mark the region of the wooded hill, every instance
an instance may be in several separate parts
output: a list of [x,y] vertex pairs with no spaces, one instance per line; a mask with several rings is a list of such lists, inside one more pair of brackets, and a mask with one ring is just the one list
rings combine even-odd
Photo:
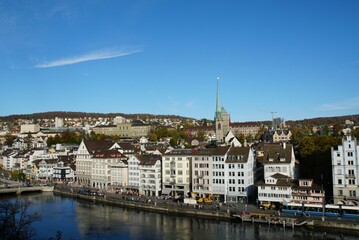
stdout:
[[[14,121],[20,119],[54,119],[55,117],[64,118],[100,118],[98,117],[107,118],[113,118],[117,116],[121,116],[127,119],[142,119],[165,118],[174,119],[191,120],[195,118],[193,118],[174,115],[161,115],[138,113],[140,114],[109,113],[97,113],[77,112],[56,111],[52,112],[47,112],[28,114],[23,114],[4,116],[0,117],[0,121],[9,122]],[[308,119],[298,120],[289,120],[285,123],[290,126],[295,126],[299,125],[306,126],[311,126],[332,125],[338,123],[343,124],[347,120],[353,121],[356,125],[359,121],[359,114],[353,115],[340,116],[326,117],[321,117]],[[271,121],[260,121],[256,122],[245,122],[251,124],[271,124]],[[243,123],[237,123],[240,124],[245,124]]]
[[55,117],[64,118],[100,118],[98,117],[107,118],[113,118],[117,116],[121,116],[127,119],[135,119],[158,118],[181,119],[194,119],[192,118],[185,117],[173,115],[165,115],[143,114],[144,113],[136,114],[113,113],[98,113],[76,112],[53,111],[55,112],[47,112],[28,114],[21,114],[5,116],[0,117],[0,121],[7,121],[7,122],[16,120],[21,119],[54,119]]

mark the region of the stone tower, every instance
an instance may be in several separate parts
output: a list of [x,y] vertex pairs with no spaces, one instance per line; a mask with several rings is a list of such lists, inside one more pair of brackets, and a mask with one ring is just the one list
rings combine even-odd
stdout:
[[229,131],[229,125],[230,119],[229,115],[224,108],[225,107],[221,107],[220,103],[219,92],[219,78],[217,78],[217,85],[216,104],[215,120],[216,130],[216,139],[218,143],[220,143],[224,142],[224,139],[226,135]]

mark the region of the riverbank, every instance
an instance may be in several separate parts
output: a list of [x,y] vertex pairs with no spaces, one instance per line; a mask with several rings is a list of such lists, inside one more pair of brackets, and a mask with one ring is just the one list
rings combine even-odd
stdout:
[[[119,194],[107,194],[103,196],[96,196],[80,194],[73,191],[68,191],[68,189],[54,188],[54,194],[60,195],[93,202],[126,208],[162,213],[172,215],[186,216],[199,218],[203,218],[215,220],[232,221],[241,221],[246,222],[240,217],[242,210],[240,209],[232,209],[224,207],[220,208],[201,208],[197,205],[193,206],[178,203],[158,201],[154,200],[150,201],[149,199],[140,197],[136,198],[118,195]],[[292,224],[293,221],[286,221],[291,223],[283,226],[297,227],[326,228],[346,230],[352,230],[359,231],[359,221],[355,220],[352,221],[334,218],[323,220],[311,218],[307,218],[306,224]],[[263,224],[262,222],[250,221],[254,224]],[[290,217],[294,220],[293,215],[283,216],[281,217]]]
[[54,194],[70,197],[83,200],[91,201],[97,203],[127,208],[155,212],[168,214],[173,215],[178,215],[211,219],[217,220],[236,221],[240,220],[234,216],[233,217],[233,212],[229,211],[211,210],[198,208],[198,207],[181,204],[172,204],[168,203],[164,204],[159,202],[154,201],[150,201],[150,202],[145,199],[137,200],[128,200],[127,198],[123,198],[123,196],[113,196],[109,195],[101,196],[94,196],[81,194],[74,192],[65,191],[59,188],[54,188]]

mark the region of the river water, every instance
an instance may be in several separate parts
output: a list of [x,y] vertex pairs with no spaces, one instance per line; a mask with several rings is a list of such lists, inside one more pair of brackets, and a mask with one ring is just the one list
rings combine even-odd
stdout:
[[[289,239],[359,239],[359,233],[355,232],[334,230],[332,229],[286,228],[278,226],[259,225],[250,223],[216,221],[154,213],[142,211],[132,210],[80,201],[75,199],[53,195],[53,193],[41,193],[36,194],[22,195],[19,198],[31,201],[31,211],[36,211],[40,213],[42,220],[33,224],[37,234],[35,239],[48,239],[55,236],[58,231],[61,232],[63,240],[72,239],[76,240],[89,239],[159,239],[173,239],[194,240],[201,239],[205,240],[216,239],[224,240],[227,239],[258,239],[258,240]],[[7,197],[1,196],[0,201],[17,198],[15,196]]]

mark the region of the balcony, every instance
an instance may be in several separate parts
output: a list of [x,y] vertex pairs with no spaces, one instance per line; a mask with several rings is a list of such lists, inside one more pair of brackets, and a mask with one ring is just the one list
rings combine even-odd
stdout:
[[347,174],[344,176],[348,179],[349,177],[351,179],[355,179],[355,174]]
[[175,178],[170,178],[169,181],[170,184],[176,184],[176,182]]

